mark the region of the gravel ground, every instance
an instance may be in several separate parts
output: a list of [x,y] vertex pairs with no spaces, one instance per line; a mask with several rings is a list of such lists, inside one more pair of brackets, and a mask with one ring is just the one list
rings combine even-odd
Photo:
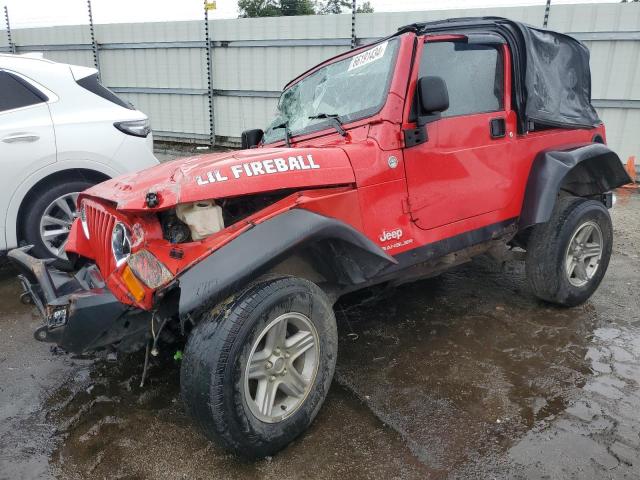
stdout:
[[243,462],[212,445],[192,427],[179,398],[178,365],[167,348],[152,365],[147,386],[139,388],[142,355],[121,356],[117,362],[52,354],[48,346],[34,341],[31,332],[40,323],[33,309],[18,302],[20,289],[12,270],[5,265],[0,271],[0,335],[4,340],[0,355],[0,478],[122,479],[231,478],[283,479],[314,478],[464,478],[635,479],[640,477],[640,272],[640,193],[623,189],[614,211],[615,241],[613,258],[601,287],[587,304],[573,309],[557,309],[535,300],[526,287],[522,263],[511,263],[502,268],[483,257],[434,279],[405,286],[381,295],[368,291],[343,300],[338,306],[340,348],[336,377],[325,406],[308,432],[279,455],[257,462]]

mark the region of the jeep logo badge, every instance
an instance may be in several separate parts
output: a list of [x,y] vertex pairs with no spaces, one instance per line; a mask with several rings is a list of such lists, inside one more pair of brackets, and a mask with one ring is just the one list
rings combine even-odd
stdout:
[[398,229],[390,231],[383,230],[382,234],[378,237],[381,242],[385,242],[393,239],[395,240],[399,240],[403,236],[403,232],[402,229]]

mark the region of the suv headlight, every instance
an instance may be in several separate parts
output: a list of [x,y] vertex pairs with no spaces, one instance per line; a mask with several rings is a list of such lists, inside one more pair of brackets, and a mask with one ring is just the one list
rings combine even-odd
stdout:
[[131,240],[129,232],[126,226],[122,222],[117,222],[113,228],[111,242],[112,250],[117,268],[127,261],[131,253]]

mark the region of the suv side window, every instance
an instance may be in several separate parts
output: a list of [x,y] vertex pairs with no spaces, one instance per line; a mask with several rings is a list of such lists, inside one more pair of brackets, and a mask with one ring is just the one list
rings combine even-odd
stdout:
[[420,65],[419,76],[431,75],[440,76],[446,83],[448,90],[450,106],[446,111],[442,112],[442,117],[447,117],[503,110],[504,88],[504,73],[502,53],[498,48],[488,45],[472,45],[462,42],[425,42]]
[[88,76],[76,81],[77,84],[98,96],[113,103],[128,109],[135,109],[132,105],[119,98],[118,96],[99,82],[98,73]]
[[44,102],[48,99],[44,95],[33,88],[26,82],[20,78],[5,71],[0,71],[0,112],[28,106]]

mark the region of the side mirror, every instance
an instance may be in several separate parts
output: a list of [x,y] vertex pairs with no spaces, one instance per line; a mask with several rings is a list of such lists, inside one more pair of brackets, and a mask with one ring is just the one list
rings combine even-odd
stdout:
[[261,129],[252,129],[243,131],[241,135],[241,143],[242,149],[248,149],[253,148],[259,145],[262,140],[265,132]]
[[422,115],[429,115],[443,112],[449,108],[449,100],[447,87],[445,82],[441,77],[435,76],[426,76],[419,78],[417,88],[420,109]]

